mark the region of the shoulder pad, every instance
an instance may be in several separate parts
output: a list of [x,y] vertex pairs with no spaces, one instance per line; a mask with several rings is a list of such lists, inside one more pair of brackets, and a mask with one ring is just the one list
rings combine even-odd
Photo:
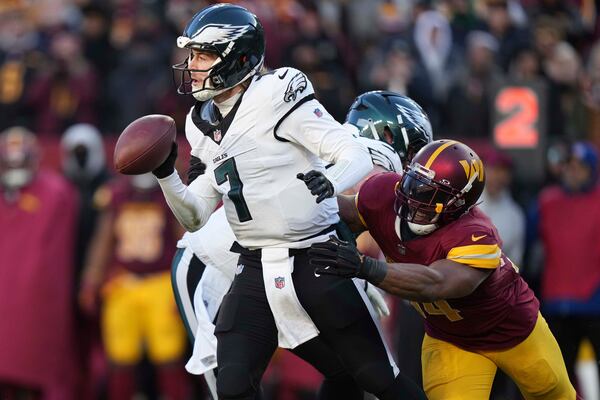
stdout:
[[286,110],[292,108],[296,103],[309,96],[314,96],[314,90],[311,82],[304,73],[294,68],[288,67],[283,67],[266,73],[255,78],[254,83],[261,86],[260,91],[264,91],[271,94],[271,101],[276,111]]
[[[304,73],[294,68],[281,68],[277,74],[279,78],[285,86],[285,90],[283,90],[283,101],[287,103],[292,103],[306,96],[314,93],[312,85]],[[281,89],[283,89],[283,85],[281,85]]]
[[480,217],[481,216],[467,214],[448,226],[441,241],[447,253],[446,259],[480,268],[488,268],[492,269],[500,266],[500,258],[502,253],[501,248],[502,243],[494,227],[490,224],[488,220]]

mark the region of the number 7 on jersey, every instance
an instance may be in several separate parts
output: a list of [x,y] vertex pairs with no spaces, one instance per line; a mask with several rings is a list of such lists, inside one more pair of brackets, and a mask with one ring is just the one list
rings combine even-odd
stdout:
[[234,157],[228,159],[220,165],[214,170],[216,182],[219,186],[229,180],[230,185],[230,189],[228,193],[228,196],[233,202],[240,222],[245,222],[253,219],[252,218],[246,202],[243,196],[243,184],[240,179]]

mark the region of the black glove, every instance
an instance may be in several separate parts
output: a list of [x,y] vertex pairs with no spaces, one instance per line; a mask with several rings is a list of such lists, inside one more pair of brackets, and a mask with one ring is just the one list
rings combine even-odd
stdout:
[[160,179],[164,178],[170,175],[174,172],[175,160],[176,162],[178,152],[177,151],[178,147],[176,142],[173,142],[170,153],[165,161],[158,167],[152,171],[155,176]]
[[334,236],[331,236],[329,241],[313,244],[308,251],[309,262],[315,269],[315,273],[320,274],[338,275],[346,278],[361,277],[364,273],[362,272],[363,264],[361,255],[356,248],[349,243],[341,240]]
[[305,174],[303,173],[298,173],[297,178],[304,181],[306,185],[313,195],[317,196],[316,202],[319,203],[323,201],[324,199],[332,197],[334,194],[334,189],[332,183],[326,178],[324,174],[320,172],[315,170],[311,170]]
[[387,272],[387,263],[368,257],[363,257],[355,247],[349,243],[341,240],[334,236],[330,236],[330,240],[326,242],[316,243],[312,245],[308,251],[309,262],[315,269],[315,274],[322,274],[335,275],[347,278],[357,277],[368,281],[375,284],[379,283],[384,279]]
[[198,157],[191,156],[190,161],[190,165],[187,174],[187,185],[191,184],[197,177],[204,174],[206,170],[206,164],[201,161]]

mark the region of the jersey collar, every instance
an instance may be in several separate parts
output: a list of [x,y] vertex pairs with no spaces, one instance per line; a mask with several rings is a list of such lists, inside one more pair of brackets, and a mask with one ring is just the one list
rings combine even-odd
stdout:
[[244,96],[245,90],[238,99],[232,109],[224,118],[220,118],[220,113],[212,100],[209,100],[205,102],[196,102],[192,115],[192,121],[197,128],[206,136],[210,137],[215,143],[220,144],[228,130],[235,116]]

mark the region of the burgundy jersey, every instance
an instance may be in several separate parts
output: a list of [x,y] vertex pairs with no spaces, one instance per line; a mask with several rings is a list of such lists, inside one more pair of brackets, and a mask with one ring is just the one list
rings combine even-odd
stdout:
[[101,208],[107,209],[112,213],[113,221],[114,248],[112,262],[113,269],[123,269],[136,273],[145,273],[169,270],[172,258],[176,249],[176,239],[174,229],[174,217],[169,209],[159,188],[146,192],[136,190],[125,180],[120,180],[108,186],[99,189],[95,196],[95,202]]
[[545,256],[544,273],[542,277],[542,299],[549,301],[572,301],[586,302],[591,300],[600,287],[600,247],[597,242],[600,235],[600,226],[598,222],[600,215],[600,186],[588,192],[575,195],[568,193],[558,185],[544,189],[539,198],[540,224],[539,233],[544,242]]
[[516,267],[501,251],[501,241],[496,229],[489,219],[476,207],[455,221],[427,235],[403,242],[400,238],[400,221],[395,212],[395,188],[402,177],[394,173],[382,173],[367,180],[360,190],[357,199],[357,207],[363,222],[390,262],[429,265],[440,259],[447,259],[476,268],[494,269],[492,273],[479,286],[473,293],[458,299],[439,300],[432,303],[411,303],[425,319],[425,329],[429,336],[455,344],[468,350],[499,350],[515,346],[530,334],[536,322],[539,309],[539,303],[532,291],[518,273]]

